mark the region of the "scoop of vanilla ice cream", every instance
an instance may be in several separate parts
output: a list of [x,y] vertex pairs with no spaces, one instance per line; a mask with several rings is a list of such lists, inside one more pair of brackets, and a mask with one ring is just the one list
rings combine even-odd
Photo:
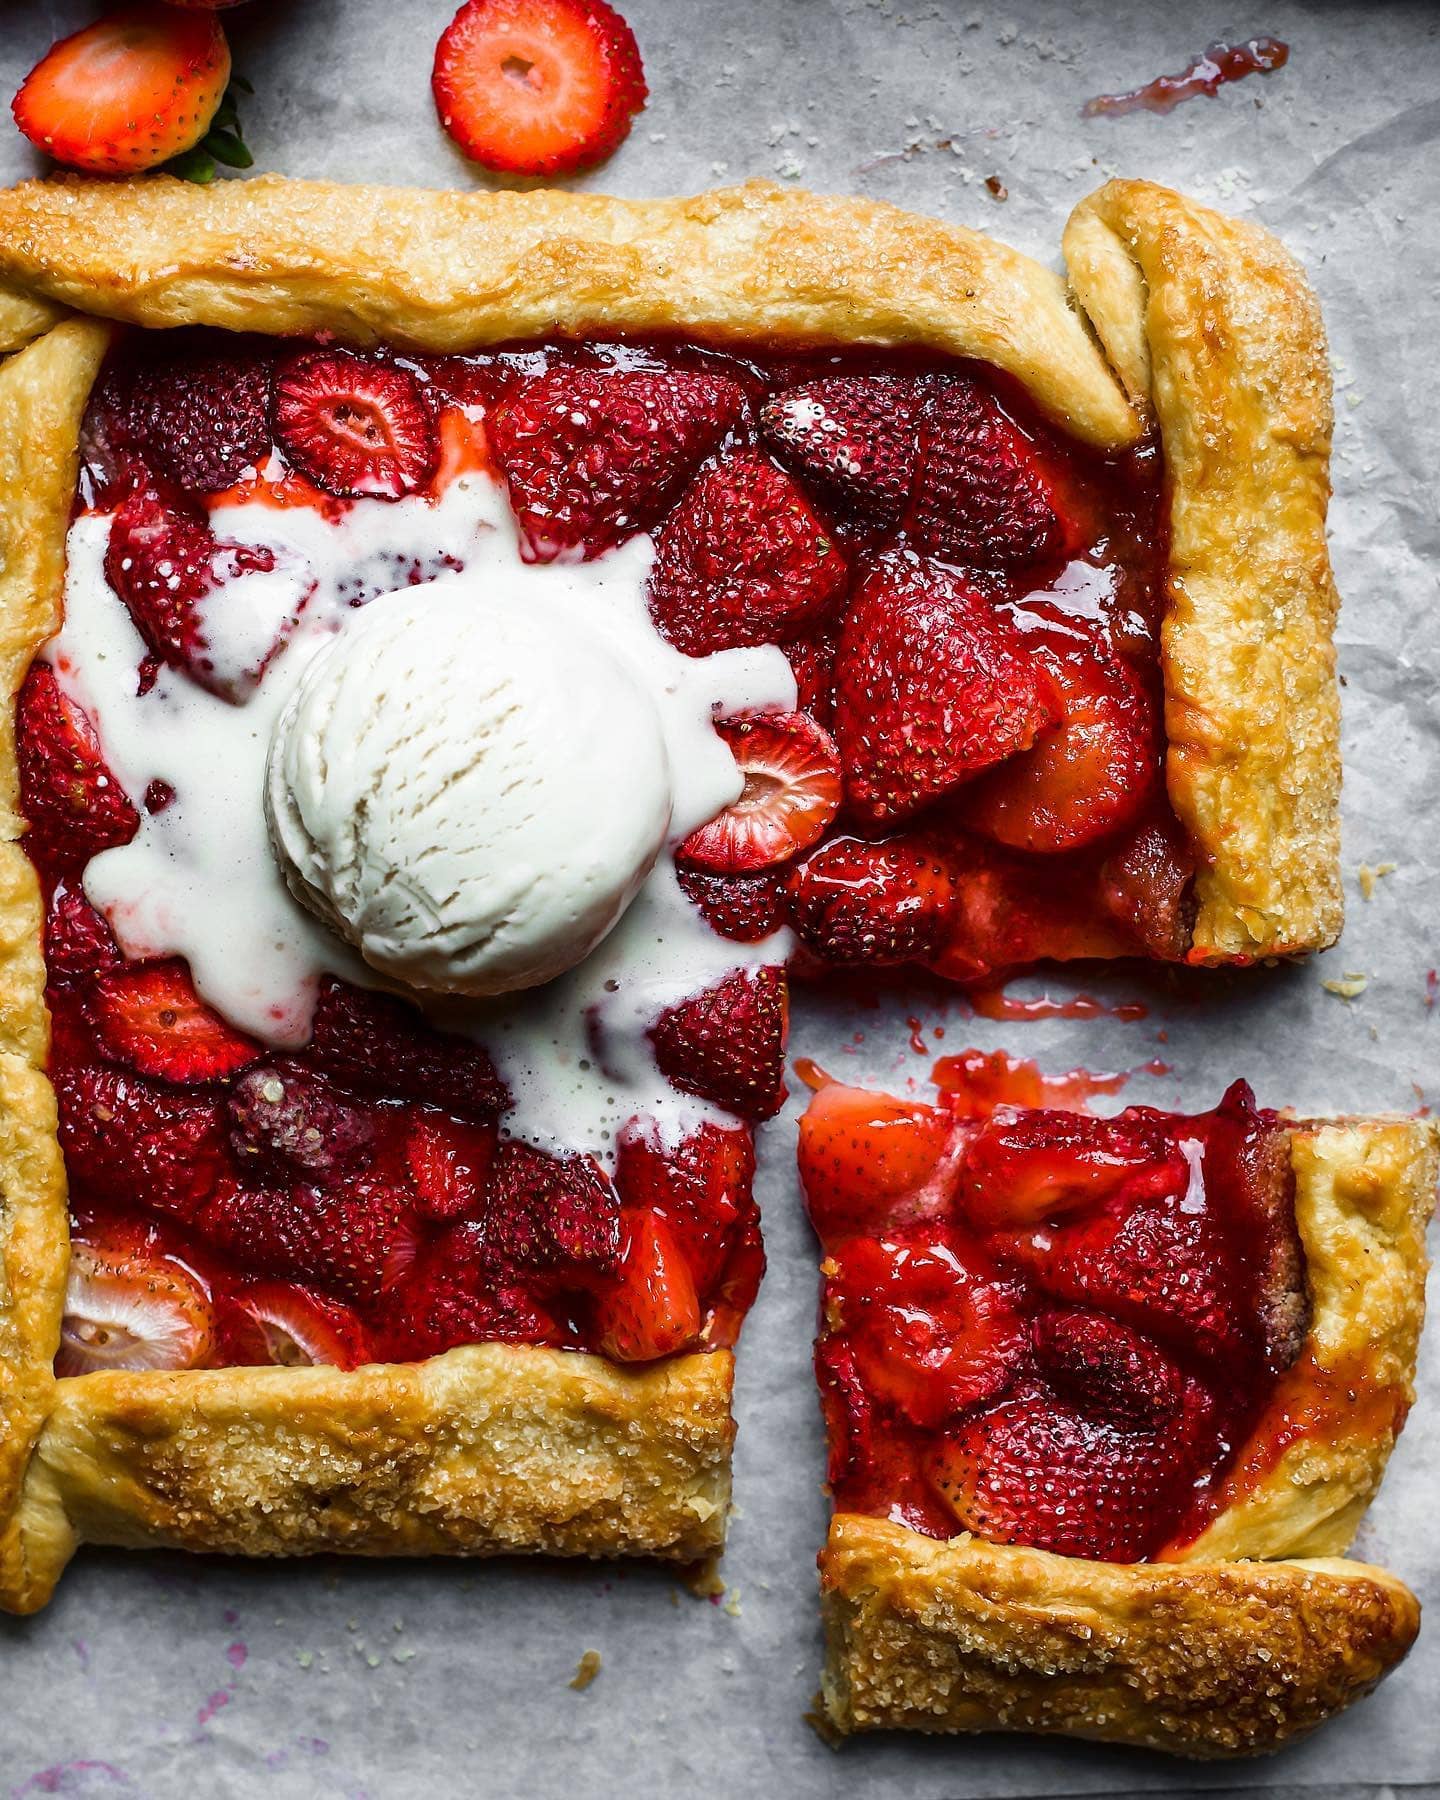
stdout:
[[460,573],[379,598],[353,613],[308,666],[274,728],[266,774],[266,816],[277,857],[294,895],[351,944],[378,974],[419,989],[478,997],[538,986],[579,963],[620,919],[664,843],[672,806],[671,774],[657,707],[621,656],[531,586],[521,592],[493,573],[480,581]]

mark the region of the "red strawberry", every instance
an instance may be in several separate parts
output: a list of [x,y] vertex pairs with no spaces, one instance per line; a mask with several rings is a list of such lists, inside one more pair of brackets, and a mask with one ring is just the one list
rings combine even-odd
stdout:
[[573,1278],[603,1273],[614,1267],[620,1244],[619,1203],[612,1185],[590,1158],[578,1155],[558,1157],[515,1140],[500,1143],[491,1169],[484,1215],[484,1242],[493,1266],[508,1277],[539,1272]]
[[836,666],[835,732],[845,772],[847,800],[859,817],[877,824],[914,813],[987,768],[1030,747],[1041,730],[1057,716],[1050,683],[1015,632],[1003,625],[991,604],[954,572],[897,553],[876,566],[850,610],[841,637]]
[[369,1162],[375,1130],[367,1114],[338,1095],[324,1079],[290,1058],[279,1058],[250,1067],[235,1082],[228,1097],[229,1140],[243,1179],[249,1179],[252,1172],[262,1180],[324,1179]]
[[874,1408],[859,1374],[852,1347],[842,1338],[823,1336],[816,1342],[814,1362],[828,1445],[826,1478],[833,1490],[843,1482],[862,1482],[871,1473],[875,1457]]
[[72,1243],[59,1348],[54,1362],[57,1375],[75,1376],[101,1370],[157,1371],[196,1368],[209,1362],[214,1350],[214,1322],[210,1297],[199,1278],[175,1260],[147,1246],[145,1237],[122,1234]]
[[937,1210],[937,1196],[925,1192],[940,1169],[950,1135],[949,1119],[932,1107],[833,1082],[820,1087],[800,1121],[798,1155],[801,1186],[810,1220],[822,1243],[829,1246],[852,1234],[876,1235],[908,1217]]
[[578,549],[587,560],[654,522],[696,467],[740,420],[746,400],[735,382],[707,373],[676,370],[582,370],[562,368],[531,382],[498,408],[486,424],[492,448],[507,481],[527,560],[546,562]]
[[327,493],[394,500],[426,486],[434,474],[439,454],[435,423],[416,378],[401,367],[341,350],[310,350],[281,365],[274,380],[273,419],[276,440],[290,465]]
[[761,411],[761,432],[793,468],[843,501],[868,521],[882,526],[894,523],[908,494],[916,460],[916,414],[926,392],[919,381],[883,376],[837,376],[820,379],[775,395]]
[[199,999],[184,963],[177,959],[125,967],[97,979],[87,997],[88,1008],[101,1041],[112,1057],[141,1073],[180,1083],[205,1082],[231,1075],[261,1055],[261,1046],[236,1031]]
[[680,887],[716,933],[734,941],[753,942],[778,930],[784,919],[780,885],[773,873],[725,874],[682,868],[676,870]]
[[743,793],[729,807],[685,838],[675,852],[677,860],[700,868],[727,873],[748,872],[788,860],[816,841],[834,817],[842,800],[838,752],[828,734],[805,713],[751,712],[716,721],[715,729],[729,746],[744,777]]
[[439,39],[431,84],[441,123],[466,156],[492,169],[522,175],[560,175],[605,159],[625,138],[648,96],[638,46],[628,23],[603,0],[467,0]]
[[1033,852],[1060,852],[1084,846],[1133,822],[1155,790],[1159,776],[1160,743],[1154,702],[1128,663],[1056,635],[1043,658],[1060,700],[1060,721],[1040,734],[1033,746],[976,784],[965,797],[963,813],[968,825],[1013,848]]
[[622,1221],[622,1244],[618,1268],[596,1297],[594,1323],[603,1353],[621,1362],[648,1361],[667,1356],[696,1343],[702,1321],[694,1282],[685,1258],[669,1228],[649,1212],[625,1212]]
[[363,1174],[338,1180],[327,1187],[298,1186],[287,1189],[246,1188],[233,1181],[223,1183],[198,1214],[195,1227],[211,1244],[243,1265],[279,1277],[314,1282],[360,1301],[372,1301],[397,1281],[413,1259],[418,1238],[402,1191],[381,1179]]
[[225,1365],[300,1367],[326,1365],[347,1369],[375,1360],[365,1326],[351,1309],[296,1284],[277,1281],[249,1282],[223,1300],[217,1308]]
[[930,1428],[1002,1392],[1029,1361],[1029,1325],[1020,1311],[1022,1292],[1014,1283],[993,1278],[975,1251],[957,1239],[929,1236],[884,1240],[852,1238],[832,1252],[834,1270],[826,1284],[826,1311],[851,1345],[859,1374],[869,1393],[919,1427]]
[[425,1218],[440,1221],[483,1215],[487,1179],[495,1152],[498,1134],[495,1126],[467,1124],[428,1109],[414,1109],[409,1118],[405,1142],[407,1164],[416,1192],[416,1210]]
[[782,645],[796,679],[798,709],[809,714],[818,723],[829,729],[833,719],[834,667],[838,639],[833,632]]
[[1186,1162],[1163,1135],[1130,1118],[1102,1119],[1076,1113],[1028,1110],[994,1116],[970,1142],[960,1166],[955,1198],[962,1219],[980,1230],[1021,1230],[1093,1210],[1111,1197],[1123,1194],[1126,1199],[1183,1194],[1189,1178]]
[[673,1149],[665,1150],[653,1130],[635,1121],[620,1136],[616,1183],[626,1208],[642,1209],[665,1221],[683,1251],[699,1294],[708,1296],[724,1271],[727,1256],[743,1234],[739,1227],[755,1215],[751,1187],[754,1171],[753,1142],[749,1131],[724,1129],[708,1123]]
[[200,623],[199,605],[217,586],[242,574],[274,569],[274,553],[266,547],[223,543],[216,537],[202,511],[186,502],[168,498],[152,485],[126,497],[114,517],[105,556],[105,578],[126,607],[139,633],[154,654],[223,698],[238,699],[260,674],[279,643],[279,637],[238,691],[234,680],[215,671]]
[[929,958],[941,949],[955,908],[955,879],[948,866],[923,840],[898,839],[879,844],[845,837],[821,845],[788,873],[784,889],[789,919],[807,946],[826,960],[846,964],[892,965]]
[[1185,1419],[1156,1434],[1126,1430],[1073,1408],[1038,1386],[1017,1394],[960,1426],[931,1452],[931,1477],[961,1526],[993,1542],[1027,1544],[1063,1555],[1121,1562],[1143,1559],[1166,1541],[1193,1494],[1192,1479],[1202,1466],[1210,1407],[1197,1383],[1185,1382]]
[[805,632],[817,623],[842,592],[848,579],[848,566],[827,528],[792,479],[758,452],[740,449],[699,474],[660,532],[649,588],[650,615],[664,638],[690,656],[703,656],[726,648],[767,644]]
[[18,695],[16,725],[21,807],[30,824],[24,844],[32,859],[49,874],[74,868],[102,850],[128,842],[139,828],[138,814],[109,770],[90,717],[61,691],[52,668],[44,662],[32,664]]
[[53,45],[22,83],[11,107],[20,130],[40,149],[64,164],[100,174],[129,174],[149,169],[194,146],[207,133],[230,77],[230,52],[218,21],[205,14],[184,15],[164,5],[134,5],[112,13]]
[[1031,1326],[1036,1359],[1049,1385],[1063,1397],[1094,1417],[1133,1427],[1160,1428],[1178,1415],[1184,1402],[1186,1382],[1181,1370],[1148,1338],[1104,1314],[1086,1311],[1050,1311],[1038,1315]]
[[180,1092],[126,1072],[85,1066],[57,1068],[54,1075],[60,1142],[73,1192],[115,1208],[140,1207],[189,1221],[226,1172],[224,1117],[219,1101]]
[[658,1066],[676,1088],[696,1094],[749,1120],[765,1119],[777,1112],[785,1099],[784,1055],[787,1027],[787,1000],[784,970],[768,966],[734,971],[717,986],[678,1004],[663,1014],[650,1032]]
[[920,463],[906,525],[911,538],[921,550],[971,568],[1017,571],[1062,558],[1074,545],[1075,532],[1063,513],[1055,485],[1043,469],[1034,443],[1007,418],[993,398],[964,378],[951,378],[935,386],[920,416]]
[[328,977],[322,980],[309,1043],[302,1054],[305,1060],[343,1084],[383,1098],[416,1100],[468,1119],[488,1122],[510,1107],[510,1096],[484,1049],[465,1036],[430,1029],[416,1009],[399,1000]]
[[1148,956],[1181,962],[1191,946],[1196,905],[1193,888],[1196,866],[1195,850],[1178,822],[1166,814],[1136,827],[1116,845],[1100,869],[1100,901],[1107,912],[1131,935]]
[[488,1341],[541,1344],[559,1341],[560,1333],[555,1321],[524,1287],[494,1284],[480,1225],[466,1221],[451,1226],[426,1247],[386,1300],[384,1345],[388,1359],[409,1360],[437,1355],[456,1347]]
[[90,402],[83,436],[88,463],[102,486],[124,475],[128,459],[136,457],[145,468],[191,494],[211,494],[229,487],[264,460],[271,446],[270,403],[272,367],[268,350],[241,340],[241,349],[217,351],[210,339],[178,344],[167,334],[161,355],[109,364]]
[[88,901],[81,886],[62,881],[54,888],[45,924],[44,949],[46,967],[50,980],[75,980],[105,973],[119,966],[123,959],[108,922]]

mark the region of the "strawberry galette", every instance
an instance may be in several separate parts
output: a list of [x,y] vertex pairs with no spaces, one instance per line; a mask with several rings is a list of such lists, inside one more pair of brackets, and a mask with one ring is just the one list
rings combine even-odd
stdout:
[[[79,1539],[233,1549],[702,1554],[724,1537],[732,1345],[761,1273],[751,1134],[782,1102],[787,970],[914,963],[967,983],[1045,958],[1126,956],[1234,963],[1323,946],[1338,928],[1333,600],[1324,540],[1329,416],[1322,339],[1304,279],[1270,239],[1144,184],[1113,184],[1077,211],[1067,234],[1072,286],[995,242],[882,207],[755,188],[665,203],[558,194],[424,194],[260,180],[199,190],[167,181],[30,184],[0,196],[3,619],[15,724],[5,888],[6,1179],[0,1597],[36,1606]],[[1196,1457],[1235,1422],[1212,1407],[1194,1424]]]
[[801,1124],[800,1173],[825,1273],[816,1366],[829,1435],[834,1519],[821,1566],[829,1639],[825,1705],[839,1729],[1040,1730],[1113,1738],[1204,1757],[1274,1748],[1369,1689],[1408,1649],[1418,1625],[1418,1603],[1387,1571],[1339,1559],[1374,1492],[1411,1400],[1424,1288],[1423,1232],[1433,1199],[1437,1155],[1431,1127],[1415,1121],[1288,1121],[1258,1108],[1243,1082],[1198,1118],[1134,1107],[1112,1118],[1023,1106],[975,1104],[959,1058],[931,1105],[827,1083],[818,1090]]

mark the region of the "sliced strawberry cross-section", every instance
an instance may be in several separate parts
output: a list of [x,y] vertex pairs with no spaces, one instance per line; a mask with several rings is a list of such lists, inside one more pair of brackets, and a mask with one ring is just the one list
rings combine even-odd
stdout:
[[767,401],[760,414],[762,435],[800,475],[850,506],[869,522],[882,526],[895,523],[909,493],[916,460],[916,415],[927,390],[918,380],[879,376],[831,376],[785,390]]
[[94,726],[86,713],[62,692],[51,665],[38,661],[31,666],[18,696],[16,724],[21,807],[29,823],[25,846],[35,862],[50,874],[77,867],[99,852],[131,841],[139,826],[139,815],[106,763]]
[[180,1263],[157,1250],[145,1233],[122,1233],[72,1244],[56,1370],[60,1376],[76,1376],[102,1370],[158,1371],[201,1367],[210,1360],[215,1346],[213,1310],[209,1293],[198,1277]]
[[677,1088],[700,1096],[746,1119],[759,1120],[773,1116],[785,1101],[784,1056],[788,1015],[784,970],[768,966],[734,971],[718,985],[667,1010],[652,1028],[651,1035],[658,1066]]
[[647,1211],[625,1212],[622,1222],[622,1245],[615,1275],[597,1297],[594,1321],[603,1353],[624,1362],[650,1361],[677,1352],[696,1341],[703,1321],[694,1281],[685,1258],[668,1225]]
[[698,657],[731,647],[759,645],[801,635],[819,623],[846,586],[849,568],[831,533],[795,482],[761,453],[740,449],[701,472],[673,511],[660,534],[649,589],[650,613],[663,637],[687,654]]
[[745,780],[740,797],[714,818],[688,835],[675,852],[678,861],[696,868],[723,873],[746,873],[784,862],[814,844],[833,819],[842,800],[839,756],[829,735],[805,713],[752,712],[717,720],[715,728],[730,748]]
[[1058,715],[1052,684],[1016,632],[1002,622],[992,604],[955,572],[897,552],[877,563],[847,615],[837,654],[834,729],[844,769],[847,802],[859,819],[876,824],[912,815],[988,768],[1027,749]]
[[570,551],[591,558],[654,522],[701,461],[718,446],[743,413],[745,400],[740,386],[727,378],[699,371],[593,370],[562,368],[531,382],[495,410],[487,425],[491,446],[504,474],[521,534],[523,555],[544,563]]
[[223,1298],[216,1310],[227,1365],[302,1367],[326,1365],[349,1370],[375,1358],[364,1323],[352,1309],[297,1284],[278,1281],[249,1282]]
[[841,964],[883,966],[922,961],[941,951],[956,907],[956,880],[947,860],[922,838],[901,838],[879,843],[849,837],[833,839],[814,850],[788,873],[785,885],[786,914],[807,947],[825,960]]
[[303,352],[277,369],[273,405],[274,433],[288,463],[317,486],[334,495],[394,500],[425,487],[434,475],[440,449],[434,421],[416,378],[398,365],[340,350],[316,350]]
[[87,996],[87,1006],[103,1045],[119,1062],[144,1074],[179,1083],[206,1082],[233,1074],[262,1055],[260,1045],[233,1029],[198,997],[184,963],[174,959],[125,967],[98,978]]

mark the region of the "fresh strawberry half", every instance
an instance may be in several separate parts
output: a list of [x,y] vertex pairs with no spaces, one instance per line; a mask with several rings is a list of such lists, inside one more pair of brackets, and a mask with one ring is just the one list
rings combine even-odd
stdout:
[[546,562],[578,549],[588,559],[653,523],[694,470],[740,419],[745,405],[743,390],[727,378],[694,371],[580,370],[565,367],[531,382],[496,410],[487,427],[492,448],[505,476],[527,560]]
[[466,1120],[491,1121],[510,1107],[510,1096],[484,1049],[468,1038],[428,1027],[416,1009],[391,997],[353,986],[328,976],[322,982],[312,1025],[312,1038],[302,1053],[303,1060],[345,1085],[382,1098],[411,1100],[429,1104]]
[[1118,842],[1100,869],[1100,903],[1150,957],[1173,961],[1182,961],[1192,944],[1196,904],[1193,888],[1197,867],[1194,847],[1175,819],[1166,817],[1141,823]]
[[648,1212],[628,1212],[624,1215],[622,1245],[617,1269],[595,1300],[594,1321],[603,1353],[617,1360],[628,1362],[650,1361],[676,1352],[697,1341],[702,1319],[694,1281],[684,1255],[667,1225]]
[[786,914],[808,948],[828,961],[845,964],[885,966],[923,960],[937,953],[945,941],[956,906],[956,881],[947,861],[923,840],[896,839],[883,843],[840,837],[818,847],[788,873],[785,885]]
[[832,1081],[819,1089],[800,1121],[798,1154],[800,1179],[806,1207],[816,1233],[827,1247],[852,1234],[874,1235],[902,1221],[938,1170],[949,1140],[951,1123],[938,1109]]
[[123,959],[108,922],[89,902],[79,884],[62,881],[54,888],[45,923],[45,965],[49,980],[79,980],[105,973],[119,966]]
[[248,1188],[235,1181],[223,1182],[197,1215],[195,1228],[218,1249],[242,1265],[270,1275],[318,1284],[360,1301],[372,1301],[399,1280],[414,1258],[418,1233],[401,1189],[369,1174],[359,1174],[322,1187],[296,1186],[288,1189]]
[[769,966],[735,971],[718,985],[667,1010],[650,1031],[658,1067],[677,1088],[703,1097],[743,1118],[758,1120],[773,1116],[785,1101],[784,1056],[787,1028],[787,997],[784,970]]
[[205,134],[223,97],[230,75],[230,53],[220,24],[206,13],[179,13],[164,5],[137,5],[114,12],[53,45],[20,86],[12,107],[18,127],[38,148],[62,163],[98,174],[129,174],[148,169],[194,146]]
[[315,350],[301,353],[277,369],[274,388],[273,421],[276,440],[289,464],[326,493],[394,500],[426,486],[434,475],[439,449],[435,424],[418,382],[402,367],[338,350]]
[[702,656],[731,647],[760,645],[799,635],[818,623],[846,587],[849,568],[830,531],[793,480],[760,453],[741,449],[701,472],[671,514],[660,535],[649,587],[650,614],[663,637],[690,656]]
[[879,563],[861,590],[845,622],[837,656],[834,730],[844,768],[847,802],[860,818],[876,824],[911,815],[986,769],[1027,749],[1058,714],[1049,678],[988,601],[955,573],[899,553]]
[[974,384],[958,376],[936,385],[920,415],[920,462],[906,524],[911,539],[923,551],[967,567],[1003,571],[1027,570],[1060,559],[1073,547],[1076,533],[1066,518],[1055,484],[1042,467],[1035,444],[1002,412],[997,402]]
[[1185,1161],[1166,1139],[1129,1119],[1099,1119],[1076,1113],[1029,1110],[993,1117],[969,1144],[959,1170],[955,1202],[963,1219],[980,1230],[1019,1230],[1089,1211],[1123,1189],[1127,1198],[1184,1193],[1190,1176]]
[[256,682],[283,635],[279,633],[267,652],[238,684],[233,674],[216,670],[201,626],[200,605],[218,586],[243,574],[274,569],[274,553],[267,547],[225,543],[216,537],[203,513],[185,501],[167,496],[151,485],[127,496],[113,519],[105,556],[105,575],[152,653],[222,698],[238,699]]
[[49,873],[76,868],[101,851],[129,842],[139,828],[139,815],[107,766],[94,726],[86,713],[63,693],[50,664],[33,663],[18,694],[16,725],[21,807],[29,823],[25,846],[34,861]]
[[498,1134],[496,1126],[465,1123],[428,1109],[415,1109],[410,1115],[405,1138],[406,1161],[414,1187],[416,1211],[428,1219],[446,1222],[463,1217],[479,1217],[483,1214],[487,1181],[497,1145]]
[[368,1163],[375,1136],[372,1122],[363,1110],[342,1097],[321,1077],[293,1059],[279,1058],[249,1067],[234,1083],[227,1100],[230,1145],[240,1171],[271,1180],[324,1179]]
[[179,1083],[207,1082],[233,1074],[262,1055],[260,1045],[235,1030],[199,999],[183,961],[168,960],[125,967],[100,978],[89,991],[88,1007],[102,1044],[117,1060],[140,1073]]
[[91,400],[82,437],[88,465],[101,486],[122,478],[132,457],[153,474],[194,495],[225,490],[263,462],[271,445],[270,402],[273,363],[267,349],[240,339],[243,348],[222,352],[200,343],[185,346],[166,341],[163,357],[108,364]]
[[387,1360],[412,1360],[487,1341],[540,1344],[558,1342],[561,1334],[554,1318],[526,1287],[496,1282],[479,1222],[460,1221],[444,1230],[424,1248],[385,1299],[383,1343]]
[[627,1207],[644,1209],[664,1221],[680,1245],[702,1298],[709,1295],[724,1273],[726,1262],[755,1212],[751,1191],[754,1169],[753,1143],[749,1131],[723,1128],[707,1123],[672,1149],[663,1148],[656,1133],[639,1122],[632,1122],[620,1138],[615,1182]]
[[442,125],[466,156],[494,170],[523,175],[558,175],[594,164],[611,154],[629,133],[632,118],[646,104],[647,92],[638,46],[629,25],[603,0],[467,0],[439,39],[431,84]]
[[590,1157],[575,1155],[557,1157],[516,1140],[500,1144],[490,1173],[484,1217],[484,1240],[487,1254],[496,1269],[509,1276],[539,1273],[568,1276],[603,1274],[613,1267],[620,1247],[619,1203],[613,1186]]
[[680,867],[676,873],[681,888],[716,933],[733,941],[753,942],[772,934],[785,921],[781,885],[773,872],[727,874]]
[[210,1297],[198,1278],[174,1259],[144,1247],[143,1236],[133,1245],[124,1241],[72,1242],[56,1374],[72,1377],[104,1370],[156,1371],[196,1368],[209,1362],[214,1348],[214,1320]]
[[762,434],[790,466],[877,526],[894,524],[909,493],[916,460],[916,415],[926,391],[920,382],[885,376],[835,376],[814,381],[778,394],[765,403],[760,416]]
[[296,1284],[276,1281],[250,1283],[227,1296],[217,1309],[226,1365],[302,1367],[326,1365],[349,1370],[374,1359],[366,1328],[350,1308]]
[[725,873],[747,873],[786,861],[814,844],[834,818],[841,801],[840,761],[834,742],[807,714],[754,712],[716,721],[715,729],[728,745],[745,780],[741,795],[729,807],[685,838],[675,852],[677,860],[696,868]]
[[1058,637],[1044,661],[1059,699],[1060,719],[1040,733],[1033,746],[981,781],[964,797],[964,818],[971,827],[1014,849],[1045,853],[1069,851],[1108,836],[1134,821],[1153,795],[1159,778],[1159,739],[1155,705],[1128,662]]
[[139,1207],[188,1222],[226,1173],[224,1114],[219,1101],[169,1088],[126,1072],[83,1065],[58,1068],[54,1075],[60,1141],[73,1194],[116,1208]]

